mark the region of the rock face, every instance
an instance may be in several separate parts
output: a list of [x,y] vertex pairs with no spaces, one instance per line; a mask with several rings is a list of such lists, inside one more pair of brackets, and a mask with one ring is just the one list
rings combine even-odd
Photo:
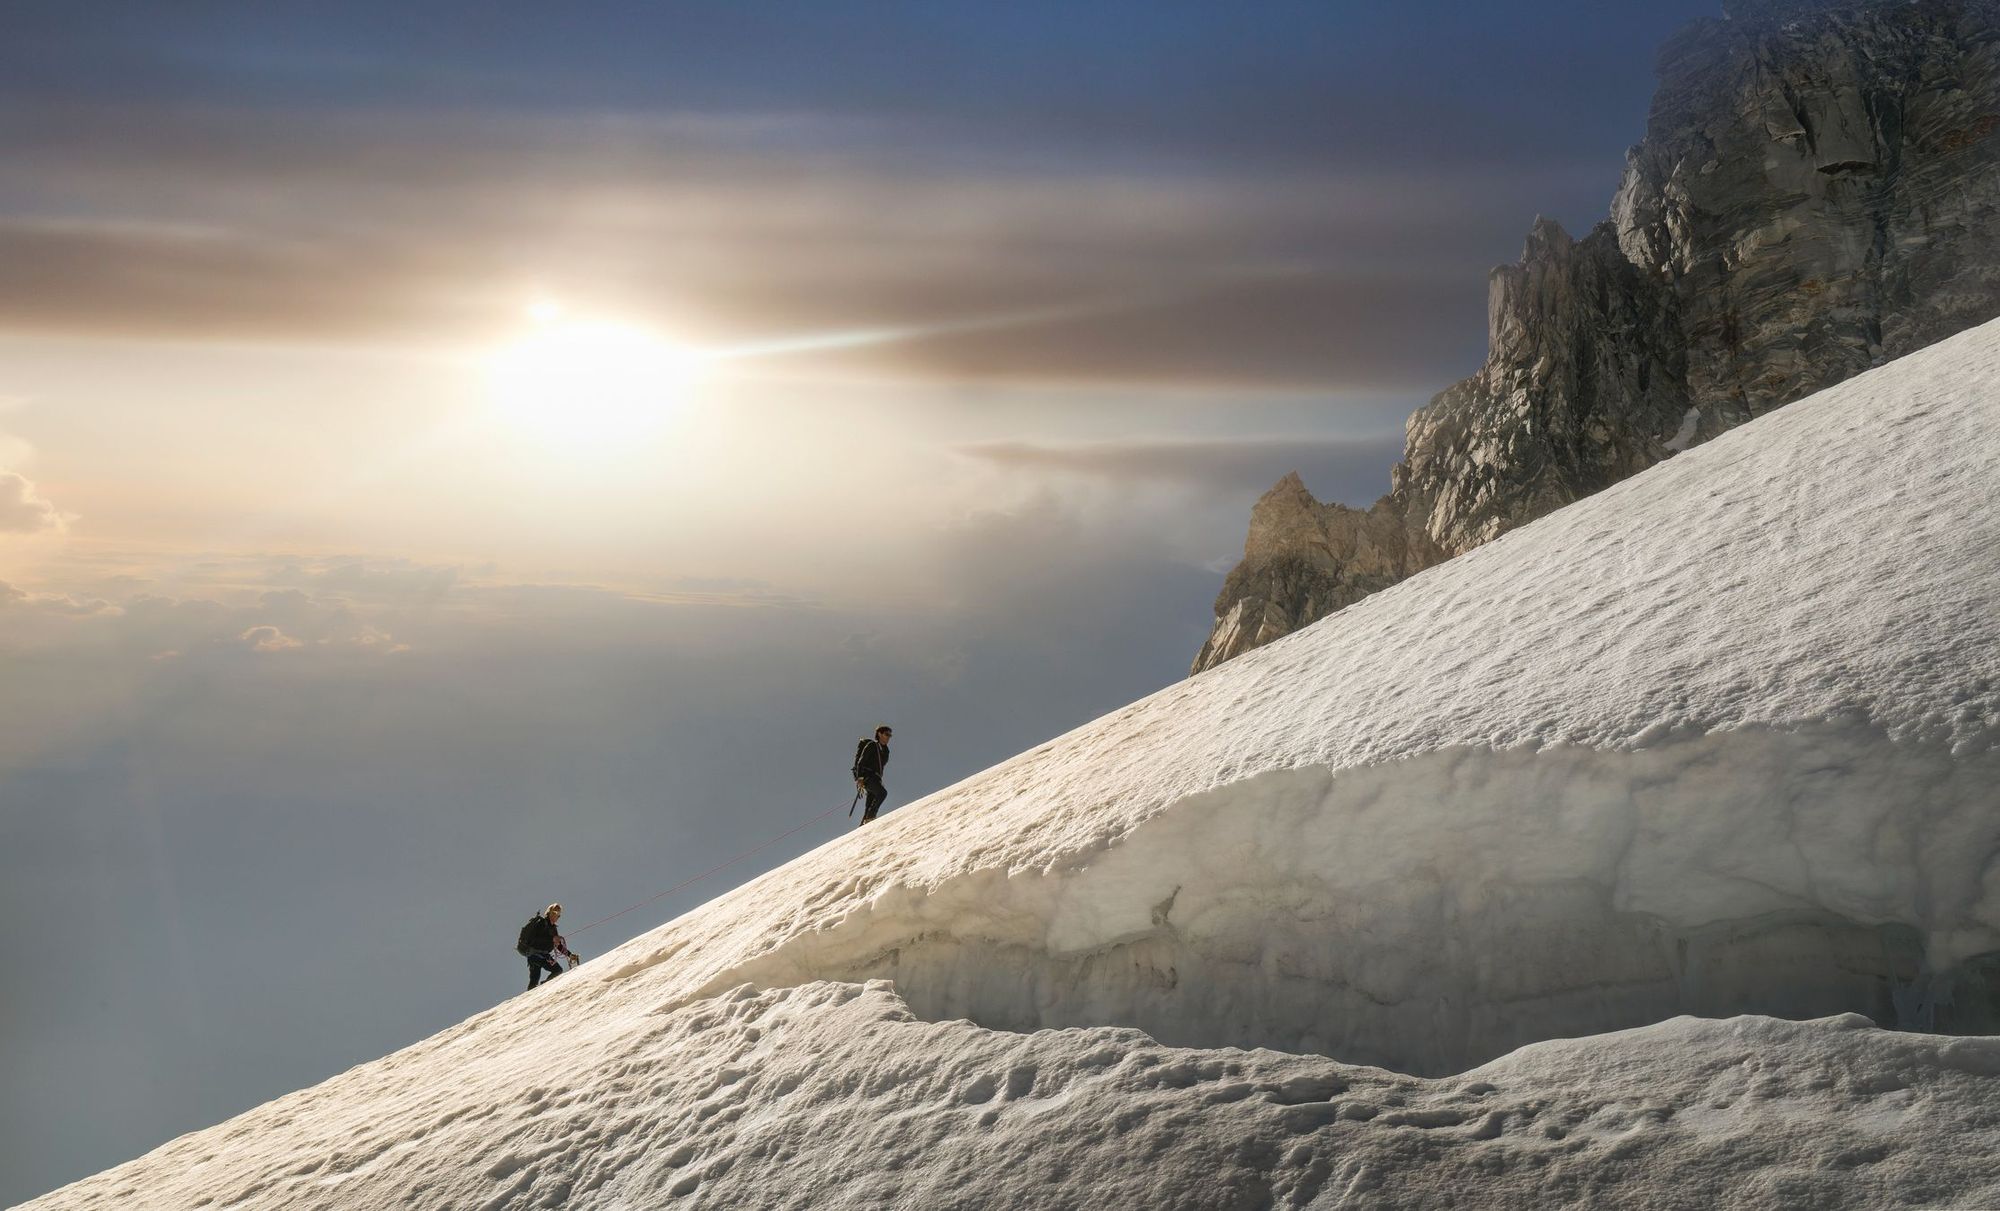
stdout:
[[1444,558],[1422,529],[1411,525],[1392,497],[1365,511],[1317,502],[1294,472],[1270,489],[1254,506],[1243,560],[1229,575],[1219,601],[1216,627],[1196,663],[1196,671],[1277,638],[1396,582]]
[[1291,476],[1257,503],[1244,556],[1216,600],[1216,624],[1192,671],[1215,666],[1766,412],[2000,314],[2000,0],[1872,0],[1827,6],[1736,0],[1722,18],[1694,23],[1663,47],[1647,134],[1632,150],[1609,217],[1580,240],[1538,218],[1520,261],[1490,275],[1488,359],[1478,373],[1444,391],[1411,417],[1390,493],[1366,511],[1319,503]]

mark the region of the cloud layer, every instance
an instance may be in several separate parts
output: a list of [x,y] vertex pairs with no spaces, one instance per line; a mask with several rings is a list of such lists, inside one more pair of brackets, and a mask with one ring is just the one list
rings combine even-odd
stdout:
[[1057,444],[1019,441],[970,443],[959,448],[962,454],[997,466],[1017,470],[1085,475],[1128,484],[1163,483],[1221,493],[1260,492],[1289,471],[1299,471],[1324,499],[1369,502],[1386,489],[1384,471],[1401,453],[1403,443],[1400,434],[1367,438],[1325,438],[1179,439]]
[[[1484,269],[1513,255],[1538,210],[1584,224],[1601,215],[1648,91],[1631,67],[1677,19],[1712,6],[1690,1],[1634,17],[1566,3],[1559,22],[1492,5],[1428,24],[1376,10],[1303,6],[1248,22],[1201,9],[1042,9],[1064,35],[1020,37],[1035,18],[946,5],[878,25],[795,11],[784,24],[636,8],[564,35],[596,60],[581,72],[527,28],[499,27],[468,44],[443,11],[397,15],[401,39],[291,11],[220,29],[199,13],[84,23],[44,13],[0,51],[0,150],[14,171],[0,197],[0,325],[20,329],[226,339],[434,344],[493,339],[533,291],[552,291],[647,317],[704,345],[869,328],[951,329],[923,339],[798,355],[799,364],[957,378],[1439,386],[1477,362]],[[1488,79],[1496,57],[1524,77],[1547,65],[1538,90],[1494,90]],[[1038,308],[1079,311],[1064,321],[984,327],[980,318]],[[1083,314],[1079,305],[1107,299],[1155,301]]]

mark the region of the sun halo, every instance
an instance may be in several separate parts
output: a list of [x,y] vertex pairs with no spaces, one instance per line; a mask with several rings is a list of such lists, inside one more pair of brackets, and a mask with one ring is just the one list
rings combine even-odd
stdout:
[[529,310],[535,326],[523,336],[493,352],[485,360],[489,404],[496,418],[507,428],[538,443],[575,449],[613,449],[650,436],[669,423],[688,393],[699,368],[698,356],[641,326],[616,321],[570,317],[556,304],[538,303]]

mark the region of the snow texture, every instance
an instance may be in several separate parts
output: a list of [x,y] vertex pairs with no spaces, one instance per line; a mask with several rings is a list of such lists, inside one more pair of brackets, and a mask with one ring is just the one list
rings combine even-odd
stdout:
[[1986,1033],[2000,1001],[2000,324],[1988,324],[1758,420],[1279,641],[1118,711],[806,855],[559,979],[421,1043],[52,1194],[33,1207],[656,1207],[1872,1206],[2000,1204],[2000,1040],[1885,1032],[1869,1022]]
[[1663,443],[1665,449],[1677,453],[1687,450],[1695,438],[1701,419],[1701,410],[1697,405],[1687,409],[1675,434]]

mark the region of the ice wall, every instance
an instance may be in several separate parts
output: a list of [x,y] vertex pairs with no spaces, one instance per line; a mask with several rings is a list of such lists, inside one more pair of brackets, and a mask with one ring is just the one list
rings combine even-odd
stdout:
[[749,963],[718,972],[704,989],[888,977],[919,1016],[1015,1029],[1123,1024],[1178,1046],[1271,1046],[1432,1076],[1462,1070],[1533,1040],[1590,1034],[1690,1014],[1762,1013],[1799,1018],[1858,1011],[1885,1025],[1967,1032],[2000,1029],[2000,1005],[1981,975],[2000,954],[2000,812],[1992,809],[2000,752],[1955,756],[1946,746],[1895,742],[1867,728],[1832,724],[1788,730],[1752,728],[1659,739],[1643,749],[1456,749],[1336,774],[1323,766],[1272,772],[1177,802],[1083,866],[1047,873],[978,873],[923,889],[889,887],[847,915]]

